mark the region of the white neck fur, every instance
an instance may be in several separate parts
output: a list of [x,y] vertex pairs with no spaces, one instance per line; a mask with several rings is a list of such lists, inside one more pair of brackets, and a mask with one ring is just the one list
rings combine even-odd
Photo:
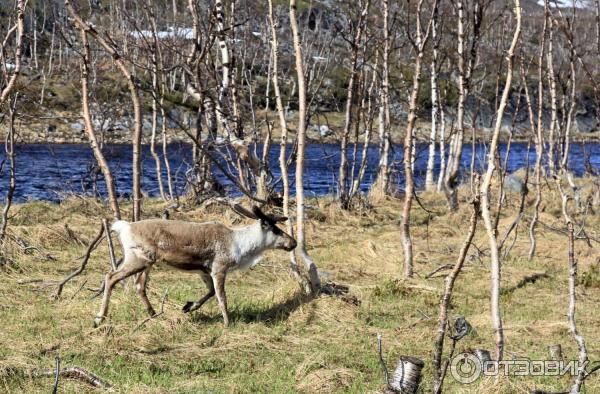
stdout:
[[240,269],[246,269],[251,268],[258,263],[263,252],[271,248],[275,242],[275,235],[270,231],[264,230],[259,221],[249,226],[234,230],[233,235],[232,252]]

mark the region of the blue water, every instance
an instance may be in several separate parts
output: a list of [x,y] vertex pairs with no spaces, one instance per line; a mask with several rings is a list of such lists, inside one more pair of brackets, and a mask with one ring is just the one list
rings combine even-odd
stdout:
[[[14,201],[41,200],[59,201],[69,193],[92,195],[92,177],[89,172],[96,162],[88,145],[80,144],[55,145],[50,144],[16,145],[17,163],[17,186]],[[340,157],[339,146],[332,144],[311,144],[307,146],[305,169],[305,187],[307,195],[321,195],[335,193],[338,165]],[[123,197],[127,197],[131,191],[132,156],[131,145],[109,145],[104,148],[104,153],[115,178],[118,194]],[[191,144],[171,144],[168,148],[175,188],[178,195],[184,194],[186,187],[186,171],[191,167]],[[148,146],[144,146],[142,152],[142,187],[145,194],[155,196],[159,195],[154,162]],[[527,143],[512,143],[507,169],[511,172],[526,166],[527,156]],[[374,180],[376,175],[378,159],[378,148],[374,146],[368,150],[368,164],[361,190],[366,191]],[[427,159],[427,145],[418,145],[415,166],[415,178],[417,187],[423,186]],[[584,173],[584,157],[581,145],[577,144],[572,146],[569,164],[571,170],[577,175]],[[402,155],[401,147],[395,146],[390,158],[394,169],[394,180],[401,189],[403,184]],[[279,145],[273,145],[269,158],[274,179],[279,179]],[[592,166],[600,167],[600,143],[588,143],[585,148],[591,155]],[[481,171],[486,152],[486,145],[478,145],[475,150],[476,168]],[[8,172],[6,162],[0,176],[0,198],[4,199],[8,182]],[[215,168],[215,175],[231,194],[240,194],[235,186]],[[470,144],[465,146],[462,161],[465,174],[470,164],[472,152]],[[105,190],[101,175],[97,183],[100,195],[105,196]],[[500,153],[504,159],[506,149],[506,144],[500,144]],[[292,188],[294,185],[294,165],[290,172]],[[535,158],[533,147],[529,159],[531,164]],[[0,164],[4,159],[3,149],[0,153]],[[436,173],[439,167],[439,157],[436,158]],[[358,152],[360,159],[361,147]]]

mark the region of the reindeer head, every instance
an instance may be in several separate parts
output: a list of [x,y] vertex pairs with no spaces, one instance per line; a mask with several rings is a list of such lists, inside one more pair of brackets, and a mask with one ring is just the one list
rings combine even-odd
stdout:
[[232,208],[239,214],[252,219],[259,221],[261,228],[264,233],[265,237],[269,240],[268,244],[275,249],[282,249],[287,251],[291,251],[296,248],[297,244],[296,240],[277,226],[277,223],[286,221],[288,217],[264,214],[258,206],[253,206],[251,211],[249,211],[243,207],[235,203]]

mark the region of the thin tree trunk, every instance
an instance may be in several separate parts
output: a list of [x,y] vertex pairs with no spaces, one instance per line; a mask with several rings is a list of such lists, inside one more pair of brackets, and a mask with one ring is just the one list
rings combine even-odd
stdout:
[[141,207],[141,142],[142,132],[141,105],[137,88],[135,84],[133,75],[126,65],[117,48],[106,40],[93,26],[85,22],[75,10],[69,0],[65,0],[65,6],[78,28],[83,30],[94,38],[112,57],[117,67],[126,79],[127,84],[132,100],[134,112],[134,127],[132,139],[132,152],[133,184],[132,188],[133,202],[133,221],[140,221]]
[[449,206],[451,210],[458,210],[458,198],[457,193],[458,181],[458,177],[461,161],[464,137],[464,109],[468,93],[468,80],[466,77],[464,47],[465,36],[464,31],[464,5],[462,0],[457,0],[456,5],[458,17],[457,30],[458,28],[458,48],[457,52],[458,60],[458,86],[459,92],[457,112],[457,125],[456,130],[451,139],[449,149],[448,166],[444,186],[445,191]]
[[16,25],[7,32],[6,41],[12,32],[16,32],[15,41],[15,51],[14,68],[12,74],[7,78],[7,82],[6,84],[0,93],[0,106],[2,106],[8,98],[14,87],[21,71],[24,30],[24,24],[25,2],[24,0],[17,0],[16,20]]
[[567,115],[566,125],[564,133],[564,143],[563,154],[560,166],[562,171],[568,171],[567,165],[569,156],[570,146],[570,137],[573,119],[573,115],[575,110],[576,102],[576,74],[575,59],[574,48],[571,44],[569,55],[570,77],[571,91],[569,99],[570,99],[569,108]]
[[452,270],[445,279],[445,289],[440,301],[438,324],[438,328],[434,347],[433,366],[433,373],[434,383],[433,394],[439,394],[442,392],[444,375],[442,364],[442,357],[446,332],[448,324],[448,310],[452,297],[453,290],[455,282],[462,269],[466,257],[476,231],[477,222],[480,212],[480,197],[476,192],[472,199],[473,209],[470,221],[469,231],[460,251],[456,262]]
[[451,210],[458,210],[458,179],[461,162],[464,140],[464,126],[465,106],[469,93],[473,66],[476,60],[477,52],[481,29],[480,29],[483,16],[483,7],[478,0],[474,2],[472,35],[469,60],[465,63],[464,4],[462,0],[458,0],[456,4],[458,16],[457,24],[458,32],[458,65],[459,71],[458,82],[459,94],[457,112],[457,130],[453,135],[449,145],[449,152],[444,183],[444,187],[449,206]]
[[[424,53],[424,48],[429,37],[433,19],[433,15],[429,21],[426,33],[423,33],[421,25],[421,13],[423,0],[420,0],[417,6],[416,13],[416,37],[414,45],[415,53],[412,88],[409,103],[409,110],[404,145],[404,166],[405,186],[404,203],[402,211],[401,230],[401,237],[403,245],[404,259],[404,265],[403,269],[405,277],[413,277],[413,246],[410,231],[410,216],[414,191],[413,164],[413,143],[414,132],[417,116],[417,103],[420,86],[421,66]],[[435,11],[437,8],[437,0],[436,0],[433,6]]]
[[489,240],[491,263],[491,313],[492,327],[495,333],[496,349],[496,360],[500,361],[503,357],[504,343],[504,337],[500,307],[500,288],[501,268],[498,250],[498,246],[489,209],[490,205],[489,191],[491,181],[495,168],[498,140],[501,127],[503,114],[507,103],[512,82],[513,60],[516,47],[519,40],[521,29],[521,13],[520,0],[515,0],[515,10],[516,25],[511,45],[507,53],[507,63],[506,79],[501,99],[496,116],[496,121],[488,155],[487,169],[480,189],[482,206],[482,215]]
[[303,178],[305,154],[307,102],[302,52],[297,19],[297,11],[296,0],[290,0],[289,7],[290,21],[293,39],[298,89],[298,103],[299,107],[298,114],[297,143],[296,174],[296,195],[297,217],[296,221],[297,249],[307,268],[313,293],[318,292],[321,284],[316,265],[307,253],[306,246],[304,222],[305,216],[304,211],[305,207]]
[[[161,160],[156,151],[156,138],[158,123],[158,109],[159,105],[158,90],[158,82],[156,58],[156,47],[155,47],[152,54],[153,65],[152,66],[152,90],[153,88],[152,97],[152,128],[150,144],[150,148],[151,154],[155,162],[155,169],[156,177],[159,189],[159,193],[164,202],[168,200],[165,193],[162,176]],[[163,117],[163,123],[165,120]]]
[[0,225],[0,246],[6,234],[9,217],[9,211],[11,207],[13,198],[16,188],[16,155],[14,150],[15,132],[15,127],[14,123],[15,117],[15,110],[17,102],[17,97],[15,97],[14,101],[9,103],[8,107],[9,123],[5,143],[5,155],[9,162],[9,181],[5,199],[5,203],[2,211],[2,215]]
[[[293,236],[294,232],[292,221],[290,217],[290,193],[289,170],[286,155],[288,140],[288,127],[279,84],[279,59],[277,29],[273,13],[273,0],[269,0],[269,17],[271,37],[272,75],[271,73],[276,105],[281,131],[279,159],[280,169],[282,178],[283,188],[282,192],[283,196],[283,215],[288,218],[286,222],[287,233]],[[292,274],[306,293],[310,293],[311,287],[308,279],[303,276],[298,266],[295,251],[290,251],[289,255],[290,259],[290,266]]]
[[389,96],[389,57],[391,44],[390,39],[389,14],[389,0],[382,0],[383,6],[383,32],[384,34],[382,68],[382,85],[380,91],[380,104],[378,120],[379,124],[379,135],[380,141],[378,174],[373,189],[380,196],[384,196],[388,194],[389,190],[389,179],[390,171],[389,167],[390,139],[390,119]]
[[80,36],[82,41],[83,55],[81,65],[81,86],[82,92],[81,97],[82,109],[84,121],[84,128],[93,153],[103,175],[105,182],[109,201],[114,218],[118,220],[121,219],[120,209],[117,197],[115,183],[111,171],[100,147],[92,124],[89,102],[89,89],[88,85],[89,67],[91,56],[90,47],[85,29],[80,28]]
[[568,249],[569,277],[568,281],[569,291],[569,302],[567,314],[569,329],[579,349],[579,356],[578,358],[580,369],[577,374],[570,392],[572,394],[576,394],[580,393],[580,389],[584,379],[585,373],[585,368],[582,367],[588,361],[587,350],[584,338],[578,331],[575,318],[576,308],[576,295],[577,273],[577,262],[574,256],[574,235],[573,222],[567,222],[569,246]]
[[[163,181],[161,160],[156,151],[156,142],[158,123],[158,113],[160,107],[162,121],[163,141],[163,151],[167,150],[164,142],[165,134],[165,125],[166,119],[164,115],[162,87],[159,87],[162,64],[160,52],[160,44],[158,38],[157,28],[153,10],[148,7],[146,10],[152,26],[152,43],[150,47],[152,65],[151,69],[152,77],[152,130],[150,144],[150,148],[151,154],[155,162],[155,169],[156,177],[159,189],[159,193],[163,201],[168,201],[165,191]],[[165,159],[166,163],[169,160]]]
[[[544,95],[543,72],[543,62],[545,50],[545,44],[547,33],[548,18],[546,9],[544,13],[544,21],[540,45],[540,49],[538,57],[538,95],[536,136],[535,140],[536,148],[536,158],[534,171],[536,192],[536,198],[534,204],[532,217],[529,229],[530,247],[528,254],[528,260],[531,261],[536,251],[536,243],[535,230],[538,222],[539,214],[539,208],[542,200],[541,185],[542,165],[544,141],[543,136],[543,99]],[[547,1],[544,6],[547,7]]]
[[437,191],[440,192],[443,190],[443,183],[445,179],[446,175],[446,139],[445,141],[446,122],[444,106],[441,100],[441,96],[438,90],[438,100],[440,107],[440,139],[439,137],[440,145],[440,169],[438,177],[437,186]]
[[355,98],[357,90],[358,64],[359,53],[361,46],[360,44],[364,27],[364,22],[368,14],[370,4],[370,0],[366,0],[366,2],[363,9],[361,0],[359,0],[359,5],[360,12],[354,37],[351,46],[350,72],[346,94],[346,102],[344,122],[340,147],[340,157],[338,187],[338,195],[342,209],[349,209],[349,204],[348,169],[347,150],[351,128],[354,122]]
[[[554,157],[555,143],[555,134],[558,121],[558,112],[556,92],[556,79],[554,69],[553,52],[554,54],[553,43],[554,45],[553,33],[554,29],[551,23],[548,30],[548,45],[547,62],[548,76],[550,88],[551,110],[551,123],[548,138],[547,163],[550,174],[554,175],[556,167],[556,162]],[[549,10],[548,0],[545,0],[545,9]]]
[[437,18],[438,16],[437,11],[434,15],[432,23],[432,33],[433,49],[431,65],[431,99],[432,103],[431,118],[431,129],[429,143],[429,152],[427,165],[426,169],[425,188],[428,191],[435,191],[434,175],[435,151],[437,129],[438,107],[437,69],[438,51],[437,28]]
[[363,98],[363,103],[361,107],[362,112],[366,113],[365,128],[365,133],[358,174],[358,176],[354,179],[350,195],[351,200],[360,190],[360,186],[364,178],[365,173],[368,161],[368,152],[370,145],[374,117],[373,102],[373,92],[377,77],[378,61],[378,57],[376,57],[372,79],[367,92],[367,99]]

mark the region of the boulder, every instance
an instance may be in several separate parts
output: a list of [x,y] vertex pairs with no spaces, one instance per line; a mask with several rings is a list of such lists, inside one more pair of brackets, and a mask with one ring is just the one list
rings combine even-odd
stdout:
[[325,125],[319,125],[318,128],[319,135],[323,138],[330,136],[334,134],[333,130],[330,129],[329,126]]
[[70,128],[72,131],[81,133],[82,132],[85,130],[84,124],[82,122],[78,121],[70,124]]
[[513,173],[508,175],[504,179],[504,184],[503,182],[504,189],[508,192],[519,193],[523,193],[527,187],[523,179],[519,176]]

